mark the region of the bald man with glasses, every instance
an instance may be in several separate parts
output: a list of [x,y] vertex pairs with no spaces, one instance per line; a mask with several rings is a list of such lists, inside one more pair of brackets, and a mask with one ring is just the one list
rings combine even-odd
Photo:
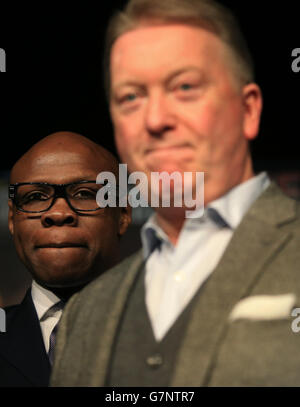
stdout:
[[73,293],[77,292],[97,276],[119,262],[119,246],[120,238],[126,231],[131,219],[129,208],[107,207],[100,207],[96,201],[97,193],[101,187],[96,181],[97,175],[103,171],[109,171],[118,176],[118,163],[115,157],[106,150],[88,139],[75,133],[59,132],[42,139],[20,158],[11,171],[9,190],[9,228],[19,257],[31,274],[33,279],[32,285],[21,304],[6,308],[7,323],[6,332],[0,335],[0,386],[47,386],[53,361],[53,355],[57,325],[62,313],[63,307]]

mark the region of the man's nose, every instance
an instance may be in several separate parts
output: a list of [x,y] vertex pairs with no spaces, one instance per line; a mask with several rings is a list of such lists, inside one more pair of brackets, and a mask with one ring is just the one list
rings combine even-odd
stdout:
[[157,93],[149,96],[146,108],[145,119],[145,124],[149,134],[155,137],[160,137],[166,132],[173,129],[175,126],[175,114],[171,105],[171,101],[168,99],[168,95],[162,94],[164,93]]
[[47,211],[43,213],[42,212],[41,221],[44,227],[59,226],[77,226],[78,220],[78,214],[71,209],[67,202],[64,198],[57,198],[55,202],[51,208]]

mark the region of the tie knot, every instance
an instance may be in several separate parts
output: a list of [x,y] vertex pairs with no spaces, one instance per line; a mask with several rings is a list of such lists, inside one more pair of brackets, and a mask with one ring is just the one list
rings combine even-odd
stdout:
[[48,318],[53,316],[56,312],[60,311],[64,308],[65,304],[65,302],[61,300],[56,303],[49,308],[42,317],[41,320],[42,321],[46,320]]

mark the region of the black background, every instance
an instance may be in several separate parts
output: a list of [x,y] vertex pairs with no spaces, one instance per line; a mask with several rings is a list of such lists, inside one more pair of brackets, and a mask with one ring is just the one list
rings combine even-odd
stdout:
[[[78,132],[97,141],[112,151],[114,147],[111,125],[102,85],[102,66],[103,36],[107,20],[115,7],[125,2],[115,0],[110,2],[89,2],[71,3],[41,2],[37,4],[0,3],[0,48],[5,49],[7,57],[7,73],[0,76],[0,103],[1,171],[8,170],[14,163],[34,142],[55,131],[66,130]],[[239,18],[256,63],[256,75],[264,96],[264,108],[260,136],[253,144],[253,156],[257,169],[300,169],[298,141],[299,137],[299,121],[300,73],[292,73],[292,49],[300,47],[300,27],[299,1],[271,2],[264,0],[224,0],[223,3],[230,5]]]

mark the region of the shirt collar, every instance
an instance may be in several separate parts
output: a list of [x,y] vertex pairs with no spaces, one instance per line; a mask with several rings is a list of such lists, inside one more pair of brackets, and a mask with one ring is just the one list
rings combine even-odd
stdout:
[[32,281],[31,293],[32,297],[36,310],[39,320],[41,320],[47,311],[55,304],[61,301],[60,300],[60,299],[52,292],[39,285],[36,281]]
[[270,180],[266,172],[263,172],[258,175],[253,177],[247,181],[238,185],[230,190],[225,195],[210,203],[207,208],[214,208],[232,229],[237,228],[245,214],[261,194],[270,184]]
[[[258,175],[253,177],[247,181],[238,185],[230,190],[226,194],[212,202],[205,209],[203,219],[199,218],[195,218],[187,219],[183,227],[185,227],[193,223],[202,222],[210,211],[210,217],[214,216],[216,221],[221,225],[222,223],[233,229],[237,228],[243,217],[254,202],[270,184],[270,180],[266,172],[263,172]],[[150,254],[163,242],[169,243],[168,237],[157,223],[155,214],[153,214],[144,225],[141,230],[141,236],[144,258],[147,259]]]
[[155,214],[153,213],[147,221],[143,226],[141,230],[141,238],[143,250],[143,255],[146,260],[150,254],[158,247],[160,247],[161,243],[170,241],[165,233],[157,223]]

